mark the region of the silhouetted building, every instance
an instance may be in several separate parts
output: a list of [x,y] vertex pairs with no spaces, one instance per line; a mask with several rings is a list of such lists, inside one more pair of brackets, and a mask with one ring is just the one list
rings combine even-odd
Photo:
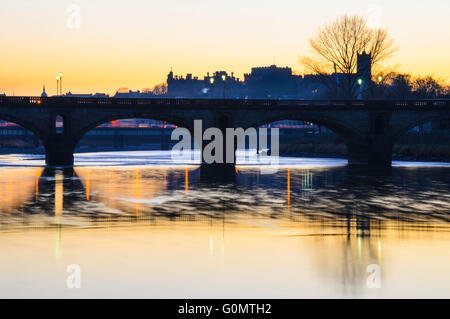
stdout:
[[[302,80],[300,89],[298,93],[298,99],[303,99],[312,100],[316,99],[323,98],[328,89],[323,80],[323,75],[318,75],[308,74],[303,76],[303,80]],[[328,74],[327,77],[331,77]]]
[[234,76],[232,72],[230,77],[225,71],[218,71],[211,75],[209,73],[201,79],[192,76],[192,74],[187,74],[186,77],[178,76],[174,76],[172,71],[168,74],[167,83],[168,88],[167,97],[177,97],[212,98],[244,98],[246,94],[244,83]]
[[372,62],[372,58],[370,53],[363,52],[357,56],[357,72],[356,76],[358,76],[357,83],[360,87],[358,98],[370,98],[372,95],[372,72],[371,68]]
[[140,92],[139,90],[135,91],[129,90],[130,91],[126,92],[117,91],[113,97],[116,98],[151,98],[156,96],[153,93],[149,92]]
[[69,91],[69,92],[63,95],[63,96],[68,97],[73,97],[90,98],[109,98],[109,95],[104,93],[86,94],[74,94]]
[[210,75],[209,73],[201,79],[194,77],[189,73],[186,77],[174,75],[172,71],[167,76],[167,97],[202,98],[240,98],[263,99],[311,99],[348,97],[348,92],[353,91],[360,98],[367,98],[371,96],[372,86],[371,55],[364,52],[357,56],[357,74],[350,74],[337,73],[321,75],[295,75],[290,67],[280,67],[273,65],[266,67],[253,67],[250,73],[244,75],[244,80],[242,81],[235,77],[233,73],[229,75],[224,71],[218,71]]
[[247,93],[249,98],[277,99],[278,98],[298,98],[302,83],[302,76],[292,75],[292,69],[287,67],[277,67],[275,64],[268,67],[257,67],[252,69],[250,74],[245,74],[245,84],[247,88]]
[[47,97],[47,94],[45,90],[45,84],[43,87],[43,92],[41,93],[41,97]]
[[244,82],[235,77],[233,72],[230,76],[224,71],[218,71],[211,75],[209,73],[201,79],[188,74],[184,77],[180,76],[174,76],[172,70],[168,75],[167,81],[168,91],[167,96],[172,97],[215,98],[245,98],[278,99],[310,99],[319,98],[321,93],[324,92],[324,87],[319,80],[318,76],[312,75],[302,76],[293,74],[292,69],[288,67],[278,67],[274,65],[267,67],[260,67],[252,68],[251,73],[244,75]]

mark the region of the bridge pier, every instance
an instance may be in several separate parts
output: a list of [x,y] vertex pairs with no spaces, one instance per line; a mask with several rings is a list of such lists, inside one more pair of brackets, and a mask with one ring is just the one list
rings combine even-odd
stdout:
[[[212,121],[206,122],[206,126],[202,129],[217,128],[221,131],[221,136],[214,136],[214,142],[211,140],[206,140],[202,139],[200,175],[200,179],[203,181],[217,181],[234,182],[236,179],[236,159],[237,139],[235,136],[234,139],[233,148],[230,148],[227,144],[226,132],[227,128],[234,126],[228,115],[222,114],[215,117]],[[215,143],[216,139],[218,139],[221,138],[221,146],[217,145],[221,149],[215,148],[213,155],[216,161],[212,163],[205,158],[205,147],[211,143]],[[222,152],[220,159],[216,152]]]
[[203,145],[201,155],[200,178],[203,181],[227,181],[231,182],[235,181],[236,177],[236,147],[234,148],[232,156],[233,162],[229,163],[228,164],[226,160],[227,156],[227,152],[232,150],[227,150],[225,142],[225,134],[223,140],[224,146],[223,151],[223,158],[221,163],[213,162],[215,163],[210,163],[205,160],[203,151],[205,146],[208,142],[203,141]]
[[68,144],[66,140],[62,139],[53,139],[46,143],[46,158],[45,156],[46,165],[53,166],[72,166],[74,163],[74,146]]
[[227,182],[232,182],[236,181],[236,169],[235,164],[220,163],[216,163],[212,164],[202,163],[200,167],[200,178],[201,182],[212,182],[216,181]]
[[165,130],[163,129],[161,129],[160,135],[160,140],[161,150],[169,150],[170,136],[166,134]]
[[379,136],[375,136],[370,138],[367,144],[363,145],[359,144],[348,144],[348,162],[350,166],[357,166],[380,167],[390,167],[392,163],[392,152],[393,144],[391,139],[384,137]]

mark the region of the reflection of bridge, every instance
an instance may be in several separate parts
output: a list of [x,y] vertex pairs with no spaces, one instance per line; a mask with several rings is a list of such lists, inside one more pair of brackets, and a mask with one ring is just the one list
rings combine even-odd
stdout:
[[[74,148],[85,133],[99,125],[118,119],[133,118],[147,118],[164,121],[186,128],[193,132],[194,120],[203,120],[203,131],[210,127],[216,127],[220,129],[241,127],[245,128],[254,127],[280,120],[293,120],[306,121],[329,128],[342,137],[348,148],[348,157],[350,165],[389,166],[391,162],[392,147],[396,137],[416,126],[427,122],[450,119],[450,100],[411,100],[405,101],[383,100],[332,101],[316,100],[310,101],[294,100],[195,99],[137,99],[52,97],[48,98],[32,97],[0,97],[0,119],[16,123],[34,132],[43,143],[46,149],[46,162],[50,165],[72,165]],[[57,119],[62,119],[62,127],[58,128]]]

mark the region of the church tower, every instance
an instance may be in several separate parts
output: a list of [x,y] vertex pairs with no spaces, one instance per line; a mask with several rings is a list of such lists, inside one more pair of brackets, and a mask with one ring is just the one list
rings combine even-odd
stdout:
[[363,53],[357,55],[357,72],[358,76],[362,78],[363,80],[367,80],[370,81],[372,77],[371,70],[371,54],[369,53],[363,52]]
[[364,99],[371,98],[372,94],[372,71],[371,73],[372,59],[371,54],[364,51],[363,53],[357,55],[357,84],[359,87],[358,99]]
[[45,91],[45,84],[43,87],[43,92],[41,93],[41,97],[47,97],[47,93]]

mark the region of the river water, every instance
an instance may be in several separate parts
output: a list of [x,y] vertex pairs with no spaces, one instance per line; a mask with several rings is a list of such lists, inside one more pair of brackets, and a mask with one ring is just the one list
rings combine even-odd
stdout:
[[[168,152],[147,152],[88,153],[76,155],[74,168],[58,169],[45,168],[42,157],[34,155],[0,155],[0,297],[52,297],[249,298],[357,298],[424,297],[450,298],[450,164],[440,163],[395,162],[391,171],[378,173],[349,169],[345,160],[331,159],[281,158],[277,171],[269,175],[260,164],[237,165],[235,181],[229,182],[204,182],[196,161],[173,161]],[[80,288],[69,288],[67,282],[74,264],[80,272]]]

